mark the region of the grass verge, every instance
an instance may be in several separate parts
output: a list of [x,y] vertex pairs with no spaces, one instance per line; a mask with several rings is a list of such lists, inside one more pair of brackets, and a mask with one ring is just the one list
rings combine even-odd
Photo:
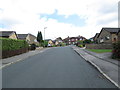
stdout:
[[112,52],[112,49],[87,49],[87,50],[97,53],[101,53]]

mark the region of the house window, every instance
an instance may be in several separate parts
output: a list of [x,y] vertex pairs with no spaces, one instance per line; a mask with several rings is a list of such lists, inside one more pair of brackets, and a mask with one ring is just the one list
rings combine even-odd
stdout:
[[109,40],[110,38],[111,37],[107,36],[106,35],[105,40]]
[[101,38],[100,43],[103,43],[104,42],[103,38]]
[[74,39],[71,40],[74,41]]
[[114,42],[118,41],[116,40],[118,39],[114,38]]
[[82,40],[82,38],[79,39]]

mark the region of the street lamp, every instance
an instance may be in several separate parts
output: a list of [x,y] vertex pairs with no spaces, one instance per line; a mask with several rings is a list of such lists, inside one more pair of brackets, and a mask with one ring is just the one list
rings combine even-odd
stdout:
[[44,27],[44,48],[45,46],[45,29],[47,29],[47,27]]

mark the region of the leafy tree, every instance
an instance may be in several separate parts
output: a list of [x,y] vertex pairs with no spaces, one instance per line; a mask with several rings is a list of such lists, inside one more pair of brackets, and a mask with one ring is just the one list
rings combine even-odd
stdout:
[[83,44],[83,41],[79,41],[81,40],[77,41],[78,44]]
[[48,45],[48,41],[44,41],[44,46],[47,47]]
[[88,44],[92,43],[92,41],[88,39],[89,40],[85,39],[87,40],[83,41],[84,44]]

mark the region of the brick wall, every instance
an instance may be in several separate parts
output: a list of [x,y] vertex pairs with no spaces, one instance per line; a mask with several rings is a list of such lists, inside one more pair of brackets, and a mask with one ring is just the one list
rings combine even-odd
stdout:
[[27,52],[28,52],[28,48],[22,48],[18,50],[3,51],[2,50],[2,54],[0,55],[0,59],[3,58],[1,59],[11,57],[17,55]]
[[89,49],[112,49],[112,44],[86,44],[86,48]]

